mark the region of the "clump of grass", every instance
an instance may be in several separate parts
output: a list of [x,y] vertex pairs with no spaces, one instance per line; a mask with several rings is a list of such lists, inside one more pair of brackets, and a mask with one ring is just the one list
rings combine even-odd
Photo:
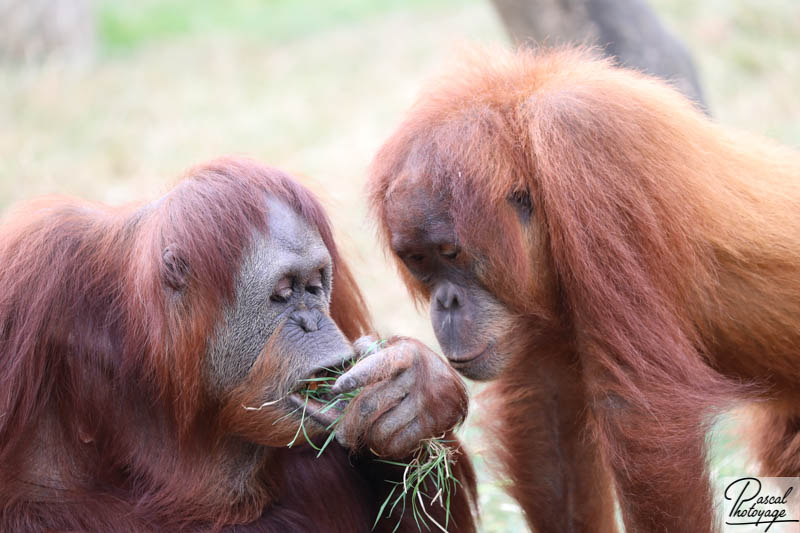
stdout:
[[287,445],[292,448],[302,433],[307,443],[318,452],[317,457],[321,455],[335,437],[335,428],[344,416],[343,410],[325,429],[329,432],[328,436],[321,446],[317,446],[308,435],[305,426],[307,408],[309,400],[314,400],[325,405],[318,411],[321,415],[341,404],[345,405],[360,393],[361,388],[342,394],[332,395],[331,391],[333,384],[340,375],[344,374],[347,370],[325,368],[331,375],[300,380],[309,384],[299,392],[305,397],[303,405],[294,410],[290,415],[301,409],[301,420],[297,431],[292,441]]
[[[455,451],[450,446],[451,441],[446,440],[442,437],[422,440],[409,463],[384,460],[382,462],[404,468],[402,481],[386,481],[394,485],[381,507],[373,525],[373,530],[386,510],[387,518],[400,505],[400,516],[393,532],[399,527],[402,517],[409,506],[419,529],[431,529],[429,522],[446,533],[451,516],[450,509],[451,498],[460,483],[453,473],[452,468],[455,463]],[[437,502],[445,509],[445,523],[441,524],[430,514],[426,506]],[[436,491],[432,497],[425,494],[426,482]],[[426,497],[430,500],[425,502]]]
[[[402,481],[386,480],[393,485],[380,509],[373,525],[373,530],[382,517],[390,517],[396,508],[400,508],[400,515],[393,531],[398,529],[406,510],[410,511],[420,531],[424,528],[430,532],[433,526],[446,533],[451,516],[450,509],[451,498],[460,483],[453,473],[456,452],[450,447],[451,442],[443,437],[424,439],[412,454],[410,462],[403,462],[377,459],[381,462],[403,468]],[[301,420],[296,434],[288,446],[293,446],[302,434],[308,444],[318,452],[317,457],[321,455],[335,437],[336,427],[344,415],[343,409],[336,419],[325,428],[329,433],[322,446],[317,446],[309,436],[305,428],[306,409],[310,399],[324,404],[319,413],[323,413],[337,406],[341,407],[345,406],[360,393],[361,388],[343,394],[333,395],[331,389],[337,378],[346,372],[346,368],[341,369],[325,369],[330,375],[305,379],[308,385],[300,391],[305,400],[302,406],[293,411],[290,415],[301,409]],[[429,512],[428,507],[436,502],[445,509],[445,519],[444,524],[439,523]],[[366,351],[367,355],[378,349],[386,341],[378,341]],[[436,491],[431,497],[425,489]]]

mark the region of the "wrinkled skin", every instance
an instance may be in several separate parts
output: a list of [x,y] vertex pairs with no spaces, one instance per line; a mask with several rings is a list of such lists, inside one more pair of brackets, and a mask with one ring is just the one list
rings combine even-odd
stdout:
[[[337,437],[342,444],[353,449],[364,447],[381,456],[402,457],[418,446],[420,440],[441,435],[462,421],[467,412],[467,397],[463,382],[447,364],[421,343],[409,338],[391,338],[379,351],[368,355],[364,353],[375,339],[365,337],[356,342],[355,351],[330,317],[330,297],[333,284],[331,258],[317,231],[289,207],[271,198],[268,202],[269,216],[269,235],[255,235],[238,276],[234,303],[226,308],[207,352],[207,373],[213,389],[220,398],[235,395],[237,388],[250,374],[263,351],[269,355],[265,364],[269,372],[260,397],[242,399],[241,405],[252,407],[280,405],[285,415],[294,412],[283,424],[273,424],[274,412],[251,410],[238,431],[244,438],[269,446],[286,446],[295,433],[305,400],[297,391],[308,383],[303,381],[328,368],[336,368],[354,357],[359,360],[335,385],[335,394],[363,388],[362,393],[351,403],[337,428]],[[310,400],[306,405],[306,416],[314,423],[305,425],[311,437],[323,435],[339,414],[333,409],[321,412],[321,406]],[[437,410],[425,409],[428,403],[436,403]],[[264,418],[264,425],[253,424],[258,417]]]
[[330,296],[332,288],[332,271],[331,258],[317,231],[289,207],[271,198],[268,203],[269,215],[269,235],[255,235],[250,249],[245,257],[236,282],[236,295],[233,304],[225,309],[223,319],[217,328],[207,354],[210,380],[220,395],[231,390],[244,379],[265,346],[273,346],[280,352],[283,363],[282,380],[267,391],[264,400],[271,401],[284,397],[298,380],[309,376],[321,366],[335,367],[352,357],[352,349],[329,315]]
[[[457,241],[456,232],[448,213],[450,205],[428,192],[418,183],[402,183],[397,185],[391,200],[385,207],[392,251],[404,264],[429,299],[431,323],[444,354],[453,367],[466,377],[477,380],[490,380],[496,378],[507,366],[515,349],[515,329],[529,326],[521,317],[514,313],[486,288],[486,283],[481,275],[485,269],[476,251],[463,249]],[[506,209],[516,212],[522,226],[529,227],[530,214],[510,202]]]
[[403,337],[390,338],[377,353],[367,353],[376,343],[375,337],[366,336],[356,340],[354,347],[361,358],[355,366],[337,380],[333,388],[333,393],[343,393],[364,387],[349,407],[337,429],[337,440],[347,448],[367,447],[380,456],[403,457],[414,451],[422,439],[433,437],[441,437],[464,419],[467,411],[468,399],[464,384],[454,371],[425,345],[414,339]]

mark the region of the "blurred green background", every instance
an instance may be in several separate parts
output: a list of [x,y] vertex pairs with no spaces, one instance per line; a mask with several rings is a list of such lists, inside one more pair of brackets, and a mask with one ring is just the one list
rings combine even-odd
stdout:
[[[366,215],[363,187],[366,168],[375,150],[401,118],[422,82],[455,55],[461,42],[510,43],[488,0],[228,0],[102,0],[95,2],[97,37],[94,55],[89,61],[0,66],[0,208],[41,193],[66,193],[111,203],[153,198],[165,192],[186,167],[223,154],[244,154],[295,173],[323,198],[382,334],[411,334],[437,346],[423,309],[415,310],[379,246]],[[796,147],[800,143],[800,1],[788,0],[652,0],[652,4],[693,53],[713,116],[723,124],[755,131]],[[491,440],[482,440],[472,418],[463,432],[480,468],[484,532],[524,531],[518,507],[505,495],[482,458]],[[730,434],[743,423],[732,415],[717,427],[713,463],[715,474],[733,474],[749,468],[745,453]]]

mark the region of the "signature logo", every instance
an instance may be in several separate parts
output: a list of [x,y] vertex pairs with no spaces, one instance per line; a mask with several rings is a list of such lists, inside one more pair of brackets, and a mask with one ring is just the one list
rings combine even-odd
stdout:
[[766,532],[777,533],[800,532],[800,492],[797,488],[800,483],[800,478],[770,478],[743,477],[739,478],[724,478],[724,529],[725,533]]

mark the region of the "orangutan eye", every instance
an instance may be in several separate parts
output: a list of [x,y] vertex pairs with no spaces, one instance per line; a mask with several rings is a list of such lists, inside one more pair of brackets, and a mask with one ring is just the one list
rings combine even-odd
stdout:
[[532,214],[532,202],[529,189],[522,190],[515,190],[510,193],[507,199],[515,208],[522,221],[528,222]]
[[443,257],[447,259],[452,260],[456,258],[460,252],[460,248],[454,244],[449,243],[445,244],[439,245],[439,254]]
[[288,276],[281,279],[276,285],[270,298],[272,302],[285,303],[290,299],[292,292],[293,280]]
[[319,295],[323,293],[323,272],[320,268],[320,270],[316,271],[309,280],[306,287],[306,291],[314,295]]

